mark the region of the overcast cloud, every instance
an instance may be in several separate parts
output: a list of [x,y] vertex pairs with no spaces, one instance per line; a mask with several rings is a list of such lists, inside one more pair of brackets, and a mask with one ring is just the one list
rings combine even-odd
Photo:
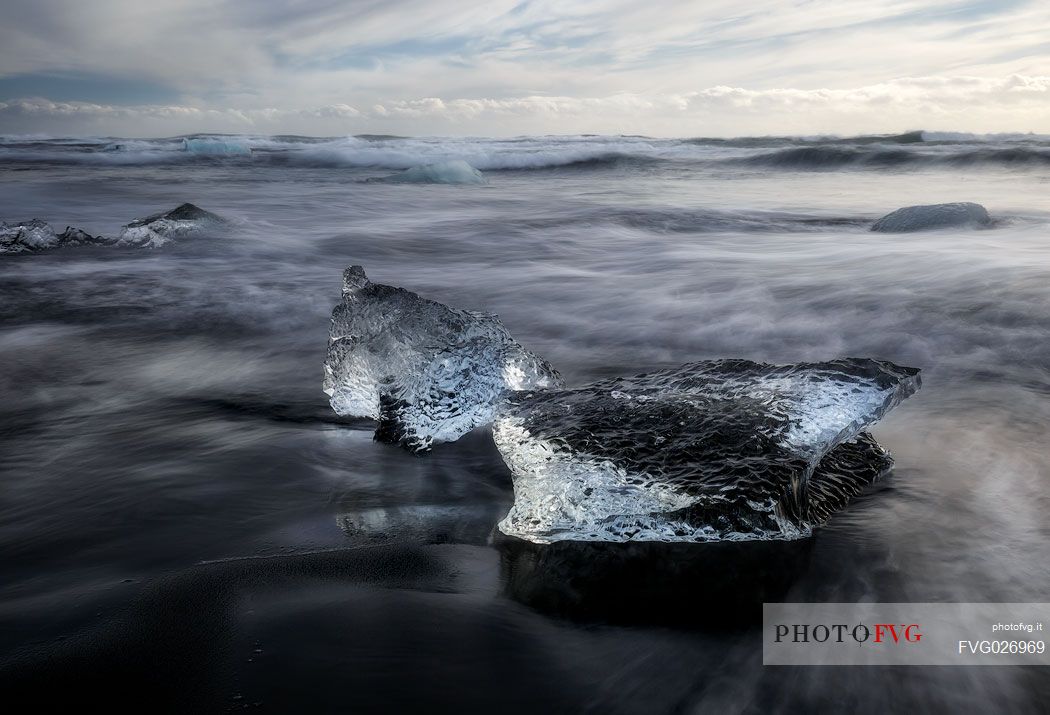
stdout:
[[625,133],[690,136],[701,135],[894,132],[912,129],[1050,132],[1050,3],[1009,1],[945,2],[936,0],[687,2],[601,0],[464,3],[447,0],[272,2],[241,0],[154,0],[148,4],[112,0],[5,0],[0,25],[0,133],[155,135],[204,131],[323,134],[370,133],[434,134]]

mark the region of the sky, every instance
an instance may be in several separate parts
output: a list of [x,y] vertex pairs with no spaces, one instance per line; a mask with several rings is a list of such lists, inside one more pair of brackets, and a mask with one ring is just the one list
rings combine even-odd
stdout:
[[407,135],[644,134],[652,136],[845,135],[916,130],[1050,133],[1050,3],[1045,0],[877,0],[691,0],[490,0],[483,2],[444,0],[4,0],[0,12],[0,134],[163,136],[202,132],[336,136],[362,133]]

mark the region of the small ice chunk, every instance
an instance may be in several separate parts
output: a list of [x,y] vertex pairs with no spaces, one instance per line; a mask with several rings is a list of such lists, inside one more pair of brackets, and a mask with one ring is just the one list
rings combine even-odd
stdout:
[[0,224],[0,251],[7,253],[15,253],[53,248],[61,244],[51,225],[37,218],[29,221],[10,224],[4,223]]
[[849,358],[828,362],[777,366],[742,360],[705,361],[639,376],[601,381],[576,389],[515,393],[502,404],[493,427],[495,441],[514,477],[515,503],[499,527],[503,533],[543,544],[561,540],[600,541],[695,541],[800,538],[889,468],[889,457],[863,430],[920,387],[918,370],[875,360]]
[[399,174],[388,177],[387,181],[398,183],[464,184],[483,184],[487,181],[482,173],[463,160],[453,160],[412,167]]
[[62,246],[106,245],[113,243],[113,239],[108,237],[92,235],[78,228],[67,226],[63,232],[57,235]]
[[0,223],[0,253],[18,253],[44,250],[67,246],[100,245],[111,243],[110,239],[99,236],[93,236],[82,230],[67,226],[63,233],[57,234],[49,224],[39,219],[34,219],[30,221],[12,224]]
[[897,233],[960,227],[978,228],[990,225],[993,221],[985,208],[979,204],[967,202],[927,205],[918,205],[901,208],[877,220],[870,229],[876,232]]
[[333,311],[323,387],[336,414],[368,417],[379,421],[375,439],[399,443],[414,451],[427,450],[434,441],[453,441],[474,428],[491,422],[498,400],[509,390],[547,389],[561,385],[560,376],[552,366],[517,343],[495,315],[452,308],[400,288],[371,283],[360,266],[351,266],[344,271],[343,298]]
[[224,219],[189,203],[185,203],[172,210],[152,215],[132,222],[124,226],[117,241],[117,245],[150,248],[159,247],[175,239],[202,234],[220,227],[225,224]]

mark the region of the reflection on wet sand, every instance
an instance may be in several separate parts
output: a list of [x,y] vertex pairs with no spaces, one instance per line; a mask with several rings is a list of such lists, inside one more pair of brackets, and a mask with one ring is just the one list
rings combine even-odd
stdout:
[[706,544],[561,542],[542,546],[507,536],[498,539],[502,582],[507,596],[545,614],[581,622],[711,628],[745,628],[761,624],[761,603],[780,600],[797,578],[807,570],[813,540],[728,542]]

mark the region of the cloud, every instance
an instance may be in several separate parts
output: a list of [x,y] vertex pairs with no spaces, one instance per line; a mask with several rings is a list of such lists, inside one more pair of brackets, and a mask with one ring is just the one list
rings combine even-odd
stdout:
[[682,136],[900,131],[919,128],[982,132],[1001,131],[1050,131],[1050,76],[1011,75],[1000,79],[970,76],[909,77],[849,89],[747,88],[722,85],[672,93],[618,93],[600,97],[547,96],[537,95],[501,98],[424,98],[388,101],[358,106],[340,102],[305,109],[204,107],[169,104],[127,106],[78,102],[56,102],[39,98],[0,102],[0,126],[6,132],[77,132],[149,136],[190,131],[289,132],[333,135],[354,133],[507,134],[603,132]]
[[[339,78],[349,61],[360,70],[349,75],[364,80],[379,66],[386,79],[409,88],[403,96],[420,96],[422,86],[444,96],[455,85],[493,83],[493,87],[524,82],[548,94],[568,93],[570,87],[588,83],[627,82],[615,89],[631,91],[695,81],[694,71],[717,77],[718,82],[751,86],[790,75],[780,86],[814,86],[810,78],[840,78],[853,85],[860,76],[938,73],[950,67],[958,74],[995,64],[1008,52],[1018,56],[1009,71],[1033,74],[1036,65],[1048,70],[1044,36],[1050,9],[1038,0],[959,1],[955,0],[885,0],[876,4],[833,0],[758,0],[745,4],[732,0],[686,3],[663,0],[582,0],[575,2],[496,0],[468,4],[457,0],[322,0],[306,3],[261,3],[254,0],[157,0],[132,5],[123,0],[5,0],[5,22],[0,27],[0,64],[5,75],[76,71],[147,78],[191,93],[281,90],[294,77],[318,75]],[[460,60],[459,70],[450,73],[449,59]]]
[[[1046,130],[1046,120],[1027,108],[1041,90],[1023,87],[1007,92],[1004,84],[1024,77],[1038,85],[1050,72],[1050,3],[1037,0],[885,0],[877,3],[834,0],[711,0],[690,3],[667,0],[580,0],[570,3],[553,0],[315,0],[290,4],[249,0],[157,0],[133,5],[123,0],[7,0],[0,35],[0,87],[19,87],[0,96],[83,101],[48,112],[9,100],[0,116],[0,131],[19,131],[29,113],[75,133],[74,117],[84,121],[83,131],[135,132],[216,130],[258,125],[291,132],[338,133],[362,128],[368,131],[508,133],[586,131],[688,135],[695,133],[888,130],[943,121],[960,130],[1004,121],[1002,128]],[[1025,105],[1017,116],[999,110],[996,101]],[[973,116],[959,110],[958,101],[977,101]]]
[[160,126],[169,122],[192,122],[196,127],[213,126],[216,130],[229,129],[247,130],[253,127],[274,126],[286,121],[307,120],[346,120],[361,117],[361,112],[346,104],[328,105],[309,110],[287,110],[272,108],[242,109],[229,108],[221,109],[174,105],[150,105],[128,106],[73,102],[55,102],[41,97],[0,102],[0,124],[23,121],[34,123],[63,122],[68,120],[102,126],[127,122],[148,126]]

